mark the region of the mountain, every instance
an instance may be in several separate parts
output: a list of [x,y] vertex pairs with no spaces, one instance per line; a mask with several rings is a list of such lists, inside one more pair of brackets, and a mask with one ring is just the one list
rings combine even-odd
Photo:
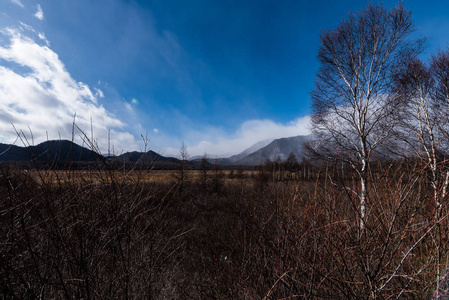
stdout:
[[[175,168],[180,161],[175,158],[162,156],[153,151],[143,152],[129,152],[116,156],[106,158],[99,154],[89,149],[85,148],[67,140],[57,140],[53,141],[47,141],[35,146],[21,147],[14,145],[0,144],[0,161],[27,162],[33,159],[38,163],[64,164],[68,162],[91,162],[103,159],[113,160],[120,162],[134,164],[139,162],[154,163],[156,167],[163,168]],[[304,156],[304,152],[303,145],[305,141],[309,140],[312,136],[298,136],[294,137],[284,138],[273,140],[264,140],[257,143],[240,153],[227,158],[222,158],[218,159],[220,165],[230,165],[255,166],[279,158],[282,162],[287,158],[290,153],[294,153],[299,162]],[[191,161],[193,167],[198,167],[201,162],[201,158]],[[217,159],[209,158],[210,164],[215,164]]]
[[282,161],[285,161],[290,153],[294,153],[299,162],[304,156],[304,150],[303,146],[305,142],[311,139],[311,135],[306,136],[299,136],[284,138],[276,139],[267,145],[252,153],[243,157],[235,162],[234,164],[239,165],[259,165],[269,161],[277,160],[278,158]]
[[[266,146],[271,142],[274,140],[272,139],[267,139],[258,142],[254,144],[240,153],[226,158],[225,157],[217,158],[207,156],[208,161],[210,164],[214,164],[218,162],[221,165],[233,165],[238,161],[242,159],[246,156]],[[190,159],[192,163],[196,164],[200,164],[203,158],[203,156],[195,156]]]
[[169,157],[165,157],[151,150],[147,152],[136,152],[138,151],[129,152],[119,155],[114,159],[119,161],[126,162],[144,162],[149,163],[147,162],[154,163],[175,163],[179,162],[179,160],[175,158]]
[[272,139],[267,139],[258,142],[253,145],[242,152],[236,155],[234,155],[226,159],[231,163],[234,163],[240,160],[254,152],[266,146],[272,142],[274,140]]
[[39,165],[50,164],[56,168],[66,168],[68,163],[73,167],[72,163],[77,163],[77,166],[85,166],[98,160],[109,160],[124,163],[131,168],[142,167],[134,165],[139,162],[154,164],[153,167],[166,169],[176,168],[179,160],[175,158],[167,157],[162,156],[153,151],[143,152],[129,152],[116,156],[105,157],[91,150],[67,140],[55,140],[44,142],[35,146],[22,147],[14,145],[0,144],[0,162],[14,162],[22,164],[27,163],[34,159]]
[[80,146],[68,140],[54,140],[44,142],[35,146],[20,147],[20,146],[4,144],[0,144],[0,161],[12,161],[19,162],[30,161],[33,159],[38,162],[48,162],[52,163],[56,162],[60,163],[78,161],[94,161],[101,157],[95,152],[89,149]]
[[[272,161],[279,158],[281,161],[285,161],[290,153],[294,153],[299,162],[304,156],[304,150],[303,146],[304,142],[311,139],[311,135],[299,136],[276,139],[268,139],[260,141],[240,153],[227,158],[208,158],[209,164],[214,164],[218,160],[220,165],[249,166],[256,166],[264,163],[268,161]],[[196,157],[191,160],[194,164],[200,164],[202,158]],[[276,158],[274,157],[276,152]]]

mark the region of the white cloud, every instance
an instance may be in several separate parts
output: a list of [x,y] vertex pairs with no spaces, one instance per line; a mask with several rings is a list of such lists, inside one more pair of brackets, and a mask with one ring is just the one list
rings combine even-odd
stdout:
[[130,112],[133,112],[133,108],[132,107],[129,103],[125,102],[124,105],[126,110]]
[[37,4],[37,11],[34,16],[40,20],[43,20],[44,18],[43,10],[42,9],[40,5],[41,4]]
[[101,89],[97,88],[95,88],[96,94],[95,92],[95,97],[103,98],[105,97],[103,91]]
[[[191,156],[207,154],[211,157],[215,156],[220,157],[225,157],[239,153],[256,143],[263,140],[302,135],[307,135],[311,133],[310,128],[310,116],[304,116],[286,124],[276,123],[270,120],[251,120],[244,122],[236,132],[230,135],[226,135],[222,130],[215,128],[208,128],[205,132],[193,131],[186,134],[185,142],[187,146],[187,150]],[[168,148],[165,152],[168,155],[178,155],[179,149],[174,148]],[[196,140],[198,136],[202,137],[200,141]]]
[[23,31],[27,30],[32,32],[35,33],[36,33],[36,32],[33,27],[23,22],[19,22],[19,28]]
[[21,0],[11,0],[11,2],[23,8],[24,8],[24,6],[21,2]]
[[50,47],[50,43],[46,38],[45,34],[40,32],[38,34],[39,39],[43,40],[46,44],[49,48]]
[[90,136],[92,123],[94,135],[98,138],[97,142],[102,152],[106,150],[108,133],[111,128],[111,140],[116,149],[130,150],[137,147],[134,136],[124,130],[126,125],[97,102],[98,90],[95,96],[87,85],[73,79],[59,59],[57,54],[48,47],[37,44],[33,39],[23,35],[22,30],[7,28],[0,31],[9,41],[9,45],[0,45],[0,64],[2,58],[6,63],[0,67],[0,142],[12,143],[16,140],[16,134],[11,124],[16,128],[28,133],[28,127],[32,130],[35,144],[47,140],[47,133],[49,139],[71,139],[73,118],[76,113],[76,124]]
[[[36,35],[40,40],[44,41],[47,46],[49,47],[50,46],[50,42],[47,39],[44,33],[40,32],[38,32],[31,26],[23,22],[19,22],[19,24],[18,28],[23,32],[27,32],[27,31]],[[6,30],[4,29],[3,29],[2,32]]]
[[159,129],[158,128],[154,128],[153,131],[153,132],[157,134],[159,131]]

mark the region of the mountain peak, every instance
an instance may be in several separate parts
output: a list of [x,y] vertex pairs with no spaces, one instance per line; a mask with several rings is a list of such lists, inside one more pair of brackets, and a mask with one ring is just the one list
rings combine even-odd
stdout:
[[296,156],[297,160],[301,160],[304,156],[304,142],[311,139],[311,135],[303,136],[299,136],[289,137],[276,139],[267,145],[255,151],[236,161],[235,163],[239,165],[259,165],[264,163],[267,161],[273,161],[279,159],[282,161],[286,160],[290,153],[292,153]]

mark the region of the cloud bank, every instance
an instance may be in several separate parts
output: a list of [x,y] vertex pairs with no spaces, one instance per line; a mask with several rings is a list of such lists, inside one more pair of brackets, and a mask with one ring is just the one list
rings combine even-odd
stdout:
[[[239,153],[256,143],[263,140],[302,135],[307,135],[311,133],[310,128],[310,119],[308,115],[297,119],[286,124],[277,123],[270,120],[250,120],[245,122],[232,134],[227,134],[216,128],[211,128],[205,131],[192,131],[187,134],[185,142],[187,146],[187,150],[191,156],[201,155],[206,154],[211,157],[226,157]],[[167,148],[164,154],[168,155],[177,156],[179,153],[179,149],[171,148]],[[198,136],[202,137],[200,141],[196,141]]]
[[[86,84],[73,79],[59,59],[57,54],[48,47],[46,39],[42,39],[44,34],[40,34],[34,39],[29,36],[37,33],[28,26],[22,26],[18,28],[7,28],[0,30],[0,33],[9,44],[0,46],[0,141],[4,143],[12,143],[16,141],[17,135],[16,131],[23,131],[29,141],[37,143],[50,139],[71,139],[74,117],[76,113],[76,124],[91,137],[91,128],[94,133],[94,137],[100,137],[96,141],[103,152],[107,150],[108,133],[111,135],[111,143],[115,145],[115,149],[131,150],[137,147],[135,140],[133,135],[125,131],[126,124],[110,113],[96,99],[105,95],[99,90],[94,94]],[[81,143],[79,130],[75,141]],[[46,43],[41,46],[38,41]]]

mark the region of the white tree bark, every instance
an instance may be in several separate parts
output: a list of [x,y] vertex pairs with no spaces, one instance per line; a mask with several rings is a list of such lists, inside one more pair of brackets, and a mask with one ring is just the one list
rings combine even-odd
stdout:
[[412,32],[410,13],[399,6],[388,12],[383,6],[369,5],[367,9],[356,15],[351,15],[333,31],[324,31],[321,37],[321,45],[318,56],[321,64],[316,81],[316,89],[312,92],[313,110],[312,122],[314,126],[313,132],[322,142],[315,148],[315,152],[330,160],[344,161],[353,167],[360,177],[359,211],[360,221],[360,229],[363,230],[366,221],[367,203],[369,195],[369,164],[374,151],[387,142],[392,137],[400,116],[399,110],[401,109],[397,95],[391,93],[392,78],[401,68],[409,57],[413,57],[419,47],[419,42],[408,42],[404,39]]

